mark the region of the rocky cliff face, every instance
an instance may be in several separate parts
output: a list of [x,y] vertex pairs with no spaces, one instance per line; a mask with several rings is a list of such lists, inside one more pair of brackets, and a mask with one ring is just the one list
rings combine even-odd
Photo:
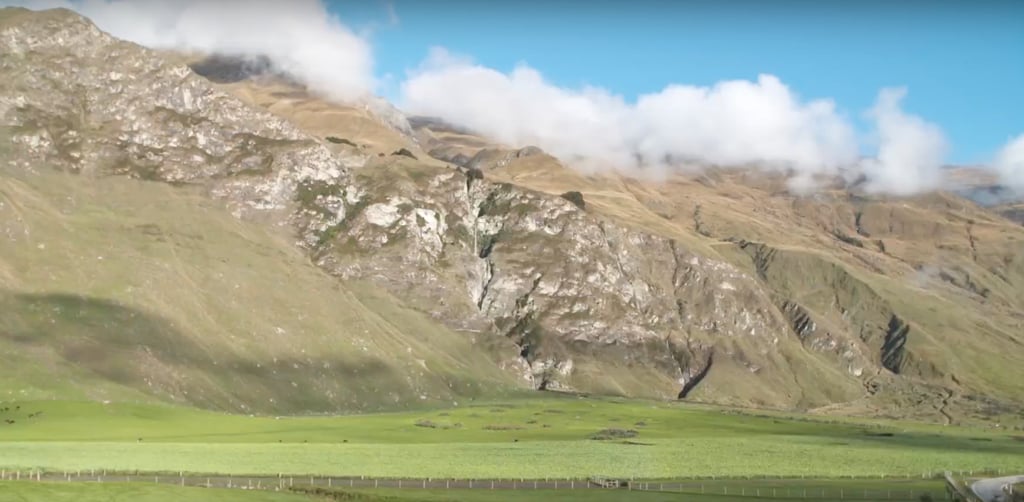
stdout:
[[0,70],[5,77],[0,85],[0,116],[16,148],[6,160],[27,169],[41,160],[74,172],[124,175],[179,184],[197,184],[230,203],[239,216],[267,212],[285,213],[294,197],[294,186],[306,179],[334,182],[344,179],[349,164],[286,121],[248,106],[216,89],[185,66],[169,63],[153,52],[108,36],[86,20],[68,11],[33,12],[13,9],[6,12],[1,25],[3,55]]
[[[324,222],[324,215],[334,215],[351,192],[327,196],[332,188],[322,184],[308,189],[322,194],[304,208],[304,242],[320,266],[343,278],[369,278],[408,298],[441,322],[466,330],[480,330],[510,339],[519,349],[507,363],[535,388],[590,390],[622,387],[632,394],[672,397],[689,392],[708,371],[717,350],[719,359],[743,367],[750,375],[744,397],[754,398],[759,372],[801,373],[794,368],[776,363],[783,347],[800,343],[757,280],[728,263],[696,255],[674,240],[629,229],[594,217],[567,200],[475,177],[470,172],[395,165],[360,172],[354,179],[362,198],[348,207],[345,217]],[[646,375],[634,382],[634,372]]]
[[653,230],[653,225],[631,225],[579,201],[491,179],[491,171],[542,155],[533,149],[505,152],[483,149],[474,157],[460,157],[468,167],[440,167],[404,157],[369,158],[333,150],[287,121],[236,100],[184,66],[168,63],[152,52],[108,37],[82,18],[61,10],[38,14],[9,9],[0,19],[0,123],[14,151],[3,160],[30,171],[42,161],[88,175],[121,175],[197,187],[223,201],[236,216],[284,225],[316,264],[342,281],[361,280],[378,284],[442,324],[492,342],[503,355],[501,366],[519,377],[524,386],[669,398],[684,397],[742,404],[810,407],[850,401],[872,393],[867,383],[895,381],[938,382],[953,370],[928,365],[930,348],[915,349],[916,325],[882,287],[848,272],[846,266],[814,255],[741,239],[714,239],[725,227],[706,212],[692,240]]

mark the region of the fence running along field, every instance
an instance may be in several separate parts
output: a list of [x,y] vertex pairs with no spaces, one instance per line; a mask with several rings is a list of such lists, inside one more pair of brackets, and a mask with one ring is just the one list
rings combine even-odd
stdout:
[[123,483],[151,483],[191,487],[264,490],[290,490],[306,492],[313,490],[414,489],[447,490],[481,489],[490,490],[624,490],[672,492],[694,494],[789,499],[832,500],[892,500],[896,501],[947,500],[948,495],[940,482],[931,490],[912,489],[899,486],[906,478],[892,478],[892,488],[873,485],[869,487],[843,486],[829,486],[828,480],[780,479],[718,479],[650,481],[603,478],[543,480],[511,479],[398,479],[347,477],[301,476],[243,476],[203,475],[184,473],[118,473],[103,471],[46,472],[40,471],[0,470],[0,481]]

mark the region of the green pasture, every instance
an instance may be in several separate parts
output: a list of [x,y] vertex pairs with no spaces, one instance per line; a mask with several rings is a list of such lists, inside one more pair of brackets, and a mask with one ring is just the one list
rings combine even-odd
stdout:
[[919,501],[925,493],[940,501],[944,490],[941,482],[931,481],[890,482],[870,481],[821,480],[808,482],[792,481],[767,482],[759,481],[737,481],[708,483],[704,486],[693,484],[680,490],[675,487],[648,491],[617,489],[535,490],[500,490],[479,489],[431,490],[407,489],[348,490],[270,491],[183,487],[138,483],[98,483],[8,482],[0,483],[0,500],[26,502],[93,502],[126,501],[140,502],[157,501],[296,502],[320,500],[349,500],[373,502],[424,502],[573,501],[606,501],[635,500],[647,502],[676,501],[740,502],[775,500],[802,500]]
[[139,483],[45,483],[23,482],[0,482],[0,502],[197,502],[309,502],[314,499],[300,494],[284,492],[230,490],[143,484]]
[[872,477],[889,476],[916,477],[945,470],[1024,469],[1024,441],[1009,434],[990,430],[851,420],[832,422],[810,418],[751,414],[676,403],[556,396],[471,404],[448,409],[330,417],[281,417],[229,415],[163,405],[44,401],[0,403],[0,433],[0,468],[17,469],[218,473],[244,475],[274,474],[428,478],[581,478],[597,475],[651,479],[701,477]]

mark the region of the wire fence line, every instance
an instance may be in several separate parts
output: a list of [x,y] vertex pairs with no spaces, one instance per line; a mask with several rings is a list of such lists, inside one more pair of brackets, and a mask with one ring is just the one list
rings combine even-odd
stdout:
[[356,490],[389,489],[464,490],[592,490],[655,491],[694,494],[789,499],[828,500],[892,500],[899,501],[948,500],[948,495],[939,485],[933,490],[910,489],[899,486],[899,478],[887,478],[894,481],[892,487],[818,486],[806,484],[807,480],[793,479],[722,479],[646,481],[595,477],[590,478],[549,480],[509,479],[443,479],[427,478],[415,479],[281,475],[264,476],[202,475],[182,473],[145,473],[109,472],[100,470],[55,472],[10,470],[0,470],[0,481],[123,483],[147,483],[179,486],[234,489],[314,492],[351,489]]
[[41,480],[58,480],[62,478],[103,477],[135,478],[170,477],[201,478],[205,477],[251,479],[277,479],[281,477],[299,479],[337,479],[409,481],[433,480],[488,481],[492,479],[497,481],[542,482],[585,482],[597,479],[618,479],[634,482],[647,482],[744,481],[762,481],[767,482],[790,481],[796,482],[827,481],[887,481],[898,482],[918,480],[943,480],[946,475],[964,478],[976,478],[999,477],[1015,474],[1024,471],[1024,464],[1018,469],[997,469],[926,471],[919,474],[886,474],[837,476],[833,475],[701,475],[664,477],[594,476],[543,478],[509,477],[505,478],[431,477],[410,477],[312,474],[295,472],[274,474],[258,473],[238,473],[234,474],[177,470],[173,471],[153,471],[100,469],[58,470],[34,467],[0,467],[0,480],[11,480],[20,475],[23,479],[41,477]]

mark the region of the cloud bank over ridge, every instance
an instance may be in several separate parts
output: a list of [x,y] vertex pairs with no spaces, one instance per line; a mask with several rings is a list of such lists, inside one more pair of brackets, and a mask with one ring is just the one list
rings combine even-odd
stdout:
[[0,2],[0,5],[17,5],[33,9],[66,8],[76,11],[93,21],[99,28],[115,36],[147,47],[251,57],[266,56],[277,70],[288,73],[314,90],[332,99],[349,100],[373,92],[375,85],[372,50],[369,41],[355,33],[328,11],[326,5],[318,0],[17,0]]
[[1008,187],[1019,196],[1024,197],[1024,134],[1020,134],[1015,138],[1010,140],[1000,151],[997,155],[993,163],[993,167],[1000,177],[1001,182]]
[[639,96],[633,104],[601,88],[566,89],[548,83],[537,70],[522,64],[507,75],[435,48],[425,64],[411,73],[402,86],[402,107],[412,113],[438,117],[476,130],[497,140],[515,145],[534,144],[563,159],[570,159],[592,168],[670,170],[683,163],[707,163],[724,166],[748,166],[792,172],[794,188],[810,189],[817,175],[865,176],[867,191],[905,195],[938,188],[943,184],[943,162],[948,147],[940,128],[899,108],[906,89],[883,89],[868,115],[875,127],[877,156],[861,159],[859,138],[852,124],[830,99],[804,100],[773,75],[760,75],[756,81],[723,81],[709,87],[673,84],[656,93]]
[[[765,74],[754,80],[725,80],[708,87],[674,84],[631,101],[600,87],[564,88],[547,81],[540,72],[524,64],[506,74],[435,47],[421,66],[411,71],[400,85],[399,106],[409,113],[433,116],[470,128],[512,146],[537,145],[580,169],[615,169],[628,173],[659,173],[701,165],[746,166],[790,173],[793,189],[813,190],[815,177],[841,175],[850,180],[860,178],[869,192],[908,195],[943,187],[947,141],[938,126],[902,110],[901,103],[907,91],[901,88],[882,89],[874,106],[865,113],[873,128],[869,135],[859,134],[852,121],[831,99],[801,97],[777,77]],[[274,66],[329,98],[340,101],[357,100],[377,90],[371,42],[345,25],[318,0],[22,0],[3,2],[35,8],[66,7],[78,11],[115,36],[153,47],[268,58]],[[994,165],[1006,181],[1024,189],[1024,135],[1005,149]]]

